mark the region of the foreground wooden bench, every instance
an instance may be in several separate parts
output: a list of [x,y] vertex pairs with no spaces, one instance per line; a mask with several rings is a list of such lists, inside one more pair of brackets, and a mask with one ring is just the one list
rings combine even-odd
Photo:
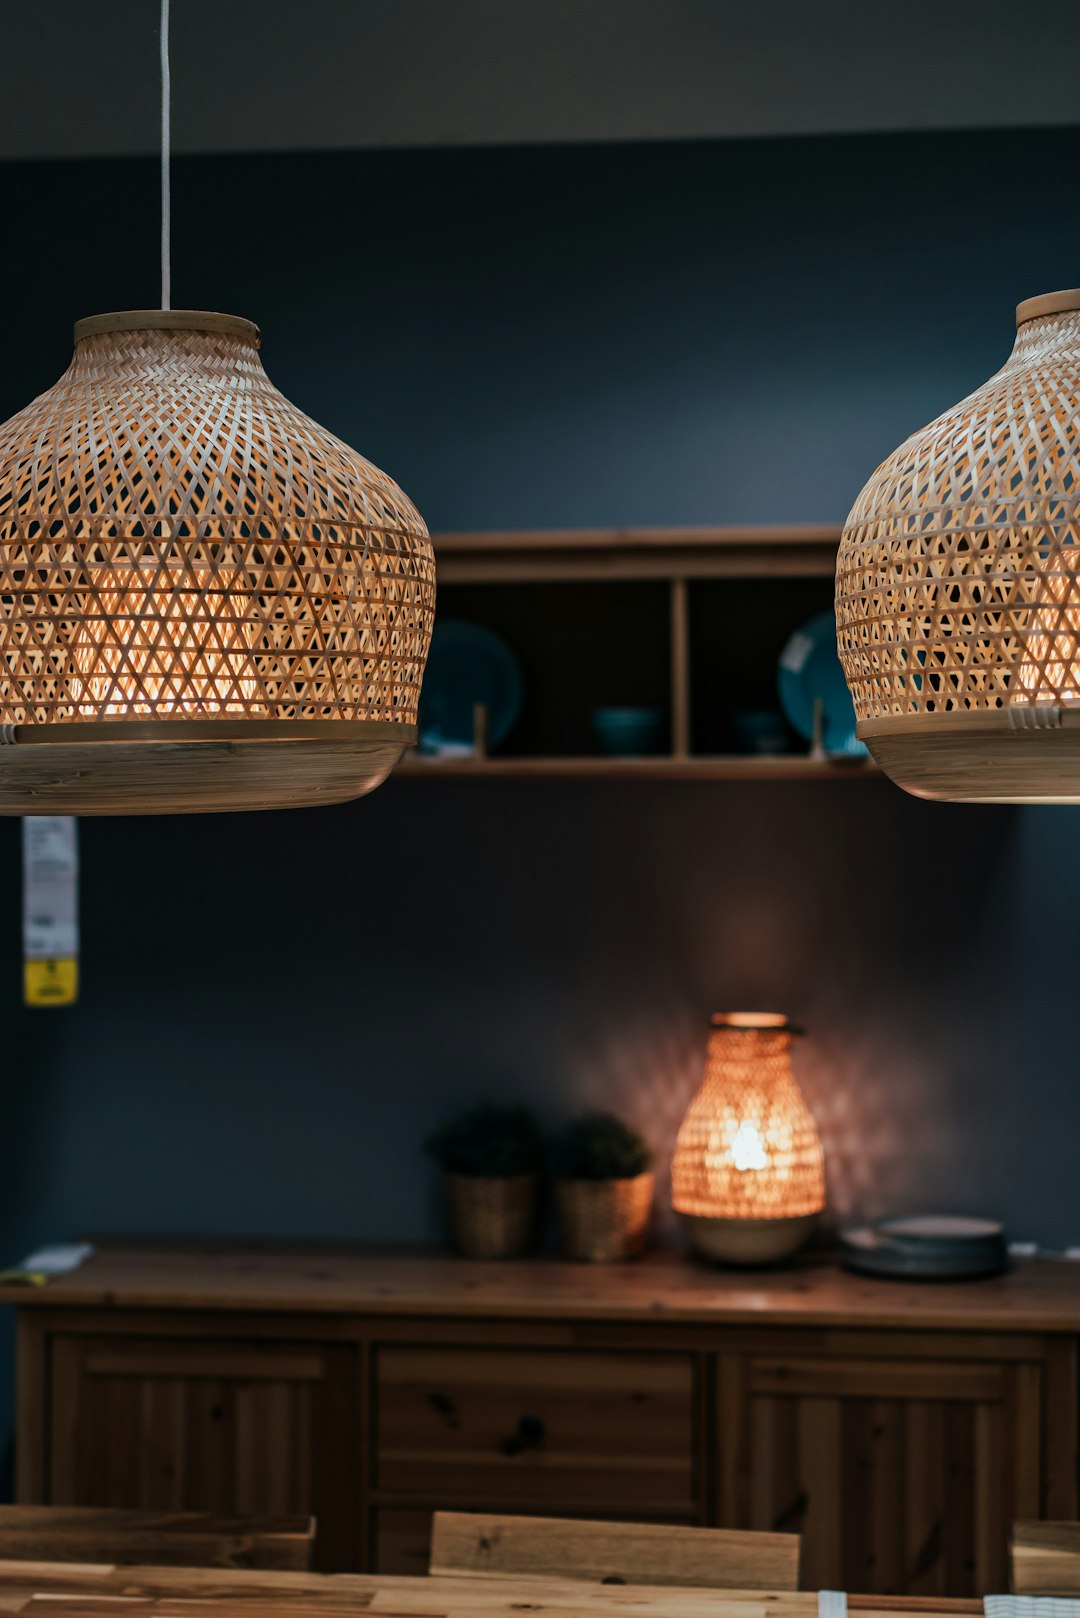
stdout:
[[1013,1523],[1010,1536],[1010,1587],[1016,1594],[1045,1596],[1074,1596],[1080,1593],[1080,1522],[1027,1521]]
[[801,1541],[798,1535],[667,1525],[441,1512],[434,1516],[429,1572],[433,1574],[551,1577],[596,1582],[748,1590],[797,1590]]
[[20,1505],[0,1507],[0,1559],[60,1563],[149,1564],[167,1566],[306,1571],[311,1566],[315,1525],[313,1517],[222,1517],[204,1513],[164,1513],[116,1508]]

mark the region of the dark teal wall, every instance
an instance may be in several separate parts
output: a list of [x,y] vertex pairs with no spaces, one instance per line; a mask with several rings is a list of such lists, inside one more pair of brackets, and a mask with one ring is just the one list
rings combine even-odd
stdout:
[[[840,1212],[927,1207],[1001,1212],[1017,1233],[1060,1243],[1080,1240],[1074,1145],[1080,1109],[1070,971],[1080,882],[1076,813],[921,806],[879,781],[816,786],[395,783],[357,805],[294,815],[86,823],[82,831],[84,992],[76,1010],[29,1013],[19,1006],[18,826],[0,828],[0,1017],[5,1047],[0,1232],[5,1256],[88,1229],[421,1239],[438,1230],[421,1137],[444,1112],[486,1093],[533,1099],[550,1118],[586,1103],[619,1107],[666,1149],[695,1081],[710,1009],[763,1001],[794,1012],[809,1028],[801,1072],[827,1139],[834,1200]],[[176,300],[259,319],[269,374],[300,404],[397,476],[435,527],[840,520],[871,468],[902,436],[980,382],[1007,354],[1017,298],[1077,281],[1080,231],[1061,184],[1080,158],[1078,130],[664,146],[182,160],[176,170]],[[0,415],[15,409],[60,373],[76,315],[156,302],[156,169],[147,162],[0,169],[2,306],[19,311],[4,333]]]

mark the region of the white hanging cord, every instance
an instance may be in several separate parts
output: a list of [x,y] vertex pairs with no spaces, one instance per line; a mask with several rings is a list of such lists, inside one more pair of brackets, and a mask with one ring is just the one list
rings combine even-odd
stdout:
[[171,105],[171,82],[169,52],[169,22],[170,0],[161,0],[160,27],[161,107],[161,309],[170,310],[171,282],[171,186],[170,163],[171,134],[170,127]]

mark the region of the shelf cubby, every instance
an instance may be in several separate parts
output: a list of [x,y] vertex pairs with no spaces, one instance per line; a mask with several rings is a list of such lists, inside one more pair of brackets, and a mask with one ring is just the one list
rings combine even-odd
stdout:
[[[869,761],[813,757],[792,734],[792,750],[770,756],[733,751],[735,714],[776,708],[776,659],[790,632],[808,617],[830,606],[838,528],[807,526],[529,531],[435,536],[440,616],[478,620],[505,637],[521,662],[526,689],[521,718],[502,747],[490,755],[450,758],[410,756],[397,773],[412,779],[549,778],[647,780],[812,780],[865,778],[878,773]],[[606,705],[660,706],[667,715],[666,750],[640,758],[599,755],[591,723],[592,709]]]

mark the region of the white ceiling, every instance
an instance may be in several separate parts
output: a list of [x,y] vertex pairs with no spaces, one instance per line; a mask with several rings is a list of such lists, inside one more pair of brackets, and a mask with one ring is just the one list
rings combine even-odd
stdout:
[[[1075,70],[1079,0],[749,0],[173,0],[174,146],[182,152],[204,152],[681,138],[1072,123],[1080,120],[1080,81]],[[3,88],[0,97],[0,159],[151,153],[158,140],[157,0],[0,0]]]

